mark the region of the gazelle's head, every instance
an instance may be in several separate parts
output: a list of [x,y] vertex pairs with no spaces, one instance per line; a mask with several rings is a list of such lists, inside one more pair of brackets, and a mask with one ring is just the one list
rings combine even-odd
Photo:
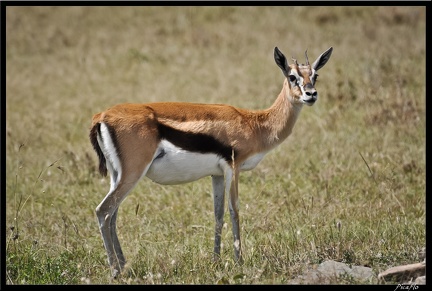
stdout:
[[330,58],[333,48],[331,47],[324,52],[311,64],[309,62],[306,49],[305,55],[306,59],[306,64],[298,64],[297,60],[293,58],[294,63],[289,66],[285,55],[275,46],[274,53],[275,63],[282,69],[282,71],[286,78],[286,82],[288,86],[288,98],[290,98],[290,102],[300,104],[305,104],[310,106],[314,104],[318,97],[318,93],[314,86],[318,75],[317,71],[325,65]]

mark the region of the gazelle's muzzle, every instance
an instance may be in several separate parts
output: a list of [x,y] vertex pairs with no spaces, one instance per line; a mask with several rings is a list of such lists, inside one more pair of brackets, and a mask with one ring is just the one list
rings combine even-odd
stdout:
[[314,104],[317,99],[318,95],[318,93],[311,83],[307,83],[304,87],[304,97],[303,99],[304,103],[305,103],[310,106]]

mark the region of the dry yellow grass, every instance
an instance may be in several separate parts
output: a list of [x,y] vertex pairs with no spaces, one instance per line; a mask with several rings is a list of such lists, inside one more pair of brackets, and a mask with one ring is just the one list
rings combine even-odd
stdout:
[[[416,251],[425,245],[425,110],[425,7],[420,7],[79,7],[8,7],[6,12],[6,284],[82,284],[86,283],[207,284],[221,283],[270,284],[287,283],[310,264],[329,259],[370,266],[378,271],[387,267],[415,261]],[[241,226],[244,239],[245,265],[240,269],[232,263],[231,230],[229,220],[223,236],[222,266],[211,266],[213,219],[210,179],[205,179],[191,184],[163,187],[144,179],[120,207],[118,227],[125,254],[130,263],[130,275],[115,282],[109,280],[109,270],[94,210],[109,189],[108,179],[102,179],[96,171],[97,161],[88,139],[91,115],[115,104],[129,102],[180,101],[230,104],[246,108],[265,108],[272,104],[282,85],[283,76],[273,60],[273,49],[277,45],[285,54],[302,60],[306,48],[311,59],[330,46],[335,47],[332,57],[320,74],[317,87],[321,97],[313,107],[304,108],[292,135],[254,170],[241,176],[240,184]],[[342,226],[339,232],[335,226],[338,221]]]

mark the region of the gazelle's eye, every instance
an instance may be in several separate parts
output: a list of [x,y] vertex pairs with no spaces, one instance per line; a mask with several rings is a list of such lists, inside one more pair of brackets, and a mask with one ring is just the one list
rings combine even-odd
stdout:
[[289,78],[290,82],[295,82],[296,81],[296,77],[293,75],[289,75]]

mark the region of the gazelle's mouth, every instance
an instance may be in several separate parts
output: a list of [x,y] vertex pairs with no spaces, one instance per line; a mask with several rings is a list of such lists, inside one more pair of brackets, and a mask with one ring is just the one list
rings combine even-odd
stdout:
[[310,99],[306,100],[302,100],[305,101],[303,102],[310,106],[314,104],[316,101],[316,99]]

